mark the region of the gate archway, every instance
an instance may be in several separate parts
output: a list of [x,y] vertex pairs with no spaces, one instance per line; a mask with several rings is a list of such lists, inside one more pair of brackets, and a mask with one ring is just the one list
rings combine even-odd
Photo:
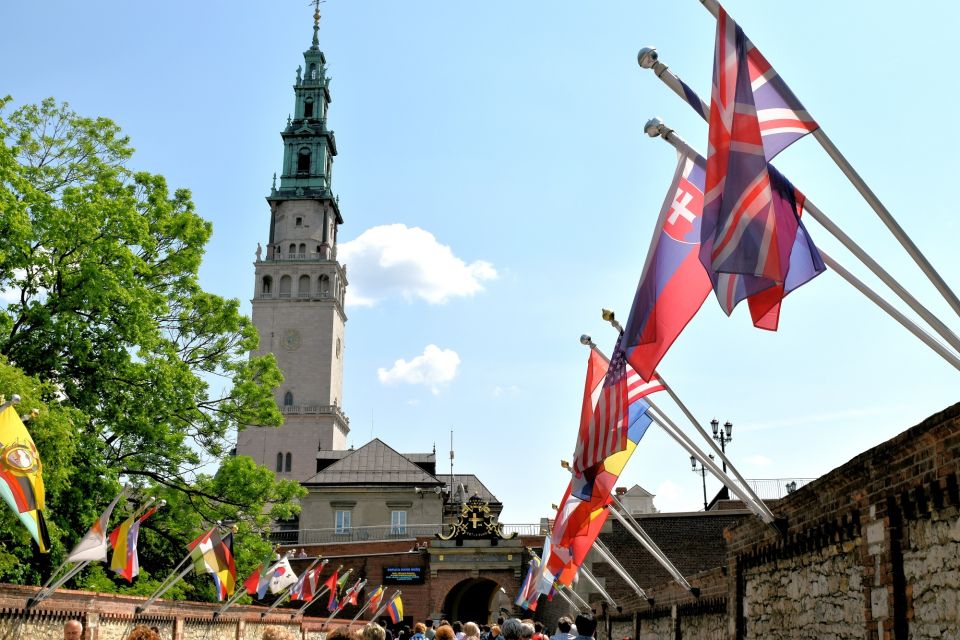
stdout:
[[507,599],[498,583],[488,578],[472,578],[463,580],[452,587],[445,597],[443,604],[443,614],[450,621],[473,622],[484,624],[496,619],[501,606],[509,607],[509,602],[504,603]]

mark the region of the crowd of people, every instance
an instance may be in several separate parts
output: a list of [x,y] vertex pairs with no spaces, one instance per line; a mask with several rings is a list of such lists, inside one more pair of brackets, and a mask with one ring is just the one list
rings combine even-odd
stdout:
[[[505,620],[499,617],[496,624],[489,625],[472,622],[462,623],[458,621],[451,623],[442,619],[435,629],[433,619],[415,623],[412,627],[405,625],[395,628],[396,634],[383,621],[370,623],[358,628],[338,626],[327,632],[326,640],[592,640],[597,625],[591,614],[580,614],[575,622],[566,617],[560,617],[556,631],[552,636],[547,633],[542,623],[527,619],[510,618]],[[158,628],[139,625],[133,628],[126,640],[162,640]],[[262,640],[295,640],[294,634],[287,628],[272,625],[263,631]],[[64,626],[63,640],[82,640],[83,626],[78,620],[70,620]]]

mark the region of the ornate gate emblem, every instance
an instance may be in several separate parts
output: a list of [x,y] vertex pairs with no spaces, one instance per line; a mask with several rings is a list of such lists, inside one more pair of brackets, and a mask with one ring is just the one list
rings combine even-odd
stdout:
[[515,532],[508,536],[503,533],[501,524],[496,521],[488,504],[474,494],[464,505],[459,515],[456,523],[452,525],[449,532],[436,534],[439,539],[443,540],[482,539],[486,538],[505,539],[512,539],[519,535]]

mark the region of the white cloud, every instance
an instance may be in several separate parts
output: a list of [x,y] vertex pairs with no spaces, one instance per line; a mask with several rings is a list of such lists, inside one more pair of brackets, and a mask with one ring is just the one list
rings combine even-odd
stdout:
[[340,244],[337,257],[347,265],[350,283],[346,303],[355,306],[372,306],[389,297],[400,296],[407,300],[422,299],[431,304],[442,304],[454,297],[468,297],[484,290],[483,282],[497,279],[498,273],[489,262],[478,260],[468,264],[454,254],[449,246],[440,243],[432,233],[418,227],[408,227],[402,223],[372,227],[353,240]]
[[773,465],[773,460],[766,456],[761,454],[757,454],[752,456],[746,457],[744,459],[745,462],[753,465],[765,467]]
[[497,398],[505,396],[514,397],[518,396],[520,392],[520,388],[516,385],[511,385],[504,387],[498,385],[493,387],[491,394],[492,398]]
[[15,269],[10,283],[10,288],[6,289],[0,289],[0,304],[4,304],[19,303],[21,296],[21,288],[15,284],[25,278],[26,272],[22,269]]
[[431,344],[425,348],[423,353],[409,361],[397,359],[391,369],[379,368],[377,374],[381,383],[386,384],[406,383],[428,386],[433,394],[439,394],[440,386],[451,381],[456,377],[458,368],[461,361],[459,356],[455,351],[448,349],[441,349],[435,345]]

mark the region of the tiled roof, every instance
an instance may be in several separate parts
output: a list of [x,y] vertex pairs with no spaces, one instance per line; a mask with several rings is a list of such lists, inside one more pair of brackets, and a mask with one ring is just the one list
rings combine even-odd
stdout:
[[[483,500],[488,503],[498,503],[500,502],[484,484],[479,480],[477,476],[470,474],[454,474],[455,483],[458,485],[462,483],[466,489],[466,498],[469,499],[472,495],[476,494]],[[449,487],[451,474],[437,474],[436,478]]]
[[440,484],[438,479],[426,472],[405,456],[397,452],[380,440],[375,438],[361,448],[346,453],[342,458],[308,479],[304,484],[361,484],[368,485],[391,484],[403,484],[433,486]]

